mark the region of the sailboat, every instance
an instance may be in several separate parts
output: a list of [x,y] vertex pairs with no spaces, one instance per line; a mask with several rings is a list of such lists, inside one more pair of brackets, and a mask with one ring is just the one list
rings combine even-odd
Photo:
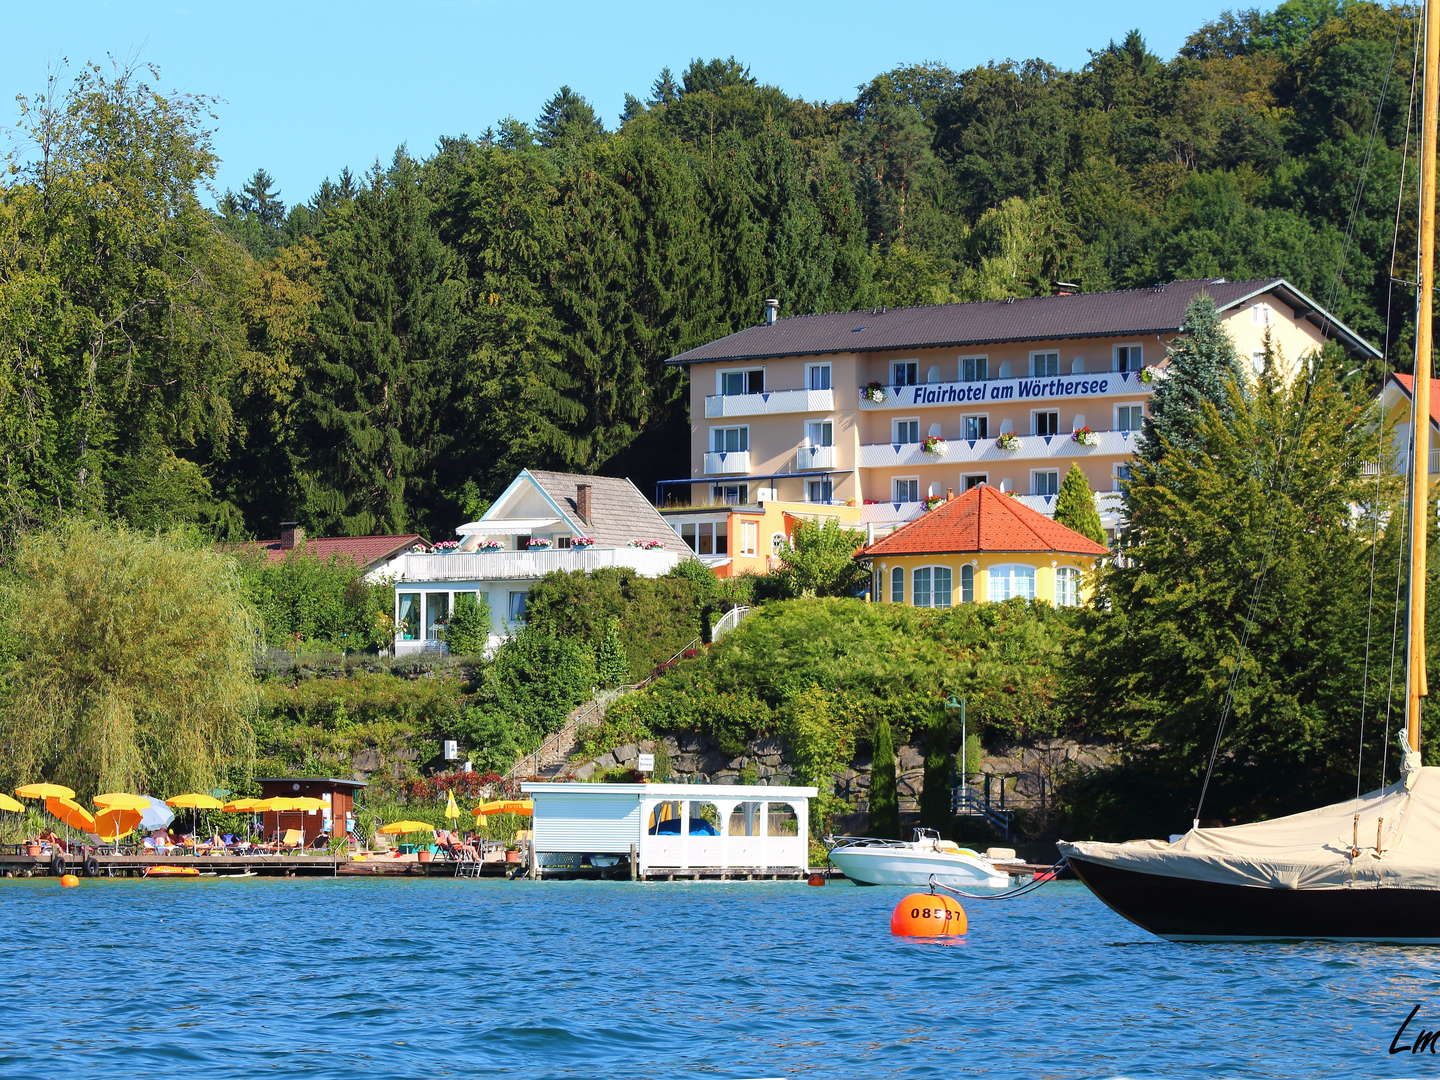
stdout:
[[1424,4],[1424,71],[1418,260],[1418,292],[1411,451],[1408,464],[1410,488],[1409,613],[1406,658],[1406,724],[1399,782],[1345,802],[1276,819],[1230,827],[1194,828],[1173,841],[1060,842],[1059,848],[1078,878],[1117,913],[1158,936],[1179,941],[1325,939],[1440,944],[1440,767],[1423,767],[1420,752],[1421,709],[1426,690],[1424,621],[1429,444],[1436,201],[1437,86],[1440,82],[1440,25],[1436,0]]

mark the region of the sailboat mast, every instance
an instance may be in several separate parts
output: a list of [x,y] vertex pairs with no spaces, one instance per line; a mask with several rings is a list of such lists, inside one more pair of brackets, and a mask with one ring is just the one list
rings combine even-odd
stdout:
[[1425,632],[1430,422],[1430,381],[1432,348],[1435,246],[1437,124],[1440,114],[1440,11],[1435,0],[1426,0],[1424,8],[1424,75],[1422,105],[1422,140],[1417,275],[1418,293],[1412,427],[1409,600],[1409,629],[1407,679],[1407,736],[1410,749],[1417,752],[1420,747],[1421,709],[1427,690],[1425,663]]

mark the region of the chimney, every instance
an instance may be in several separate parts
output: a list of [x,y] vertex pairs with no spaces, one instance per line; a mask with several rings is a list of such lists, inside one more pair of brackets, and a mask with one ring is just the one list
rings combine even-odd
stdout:
[[765,325],[774,325],[778,316],[778,312],[780,304],[778,299],[771,298],[764,301],[764,319]]
[[576,506],[578,515],[587,526],[592,524],[592,486],[587,483],[577,484],[576,499]]
[[1076,294],[1080,291],[1078,284],[1070,282],[1060,281],[1056,280],[1052,284],[1054,296],[1064,296]]
[[305,539],[304,529],[295,520],[280,523],[280,549],[285,550],[292,550],[303,543]]

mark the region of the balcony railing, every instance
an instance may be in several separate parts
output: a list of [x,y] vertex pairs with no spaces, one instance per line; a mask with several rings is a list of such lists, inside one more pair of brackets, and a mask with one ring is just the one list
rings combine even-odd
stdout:
[[1089,446],[1076,441],[1069,432],[1048,436],[1030,435],[1016,436],[1014,449],[1002,449],[995,437],[973,440],[947,440],[944,454],[927,453],[920,443],[899,444],[891,443],[862,445],[860,452],[860,467],[913,466],[950,463],[1003,462],[1013,460],[1067,459],[1085,456],[1128,455],[1134,452],[1138,431],[1093,431],[1095,445]]
[[[912,520],[925,511],[925,503],[921,501],[878,502],[866,503],[861,509],[861,523],[881,527],[900,524]],[[1095,497],[1097,509],[1106,525],[1111,525],[1121,509],[1122,493],[1117,490],[1096,492]],[[1012,496],[1025,506],[1047,515],[1053,515],[1057,495],[1042,495],[1026,493]]]
[[833,446],[802,446],[797,449],[796,460],[796,470],[833,469],[835,464],[835,450]]
[[750,471],[750,455],[748,451],[735,451],[707,452],[704,456],[704,471],[706,475],[720,475],[745,474]]
[[720,418],[740,416],[810,412],[829,412],[834,410],[834,390],[789,389],[750,394],[710,395],[705,398],[705,418]]
[[[929,407],[960,406],[980,407],[1024,402],[1151,393],[1155,382],[1141,379],[1141,372],[1098,372],[1077,374],[905,385],[883,385],[881,401],[871,401],[866,387],[857,388],[861,410],[908,409]],[[1160,373],[1156,372],[1150,376],[1152,380]]]
[[683,556],[678,552],[624,547],[526,551],[471,552],[453,552],[449,554],[406,554],[398,562],[396,585],[401,588],[408,583],[448,581],[472,581],[538,578],[555,571],[590,571],[602,568],[619,567],[632,569],[644,576],[660,576],[672,569]]

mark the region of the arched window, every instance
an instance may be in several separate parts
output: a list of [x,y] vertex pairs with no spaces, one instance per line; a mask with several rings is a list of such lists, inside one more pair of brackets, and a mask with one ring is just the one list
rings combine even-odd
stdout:
[[913,605],[920,607],[930,607],[947,608],[952,605],[952,573],[950,567],[934,566],[917,568],[913,573]]
[[989,573],[989,600],[999,602],[1012,598],[1034,599],[1035,593],[1035,571],[1033,567],[1017,564],[1003,564],[990,567]]
[[966,564],[961,569],[960,579],[961,603],[974,603],[974,565]]
[[1079,592],[1080,574],[1079,570],[1073,567],[1061,567],[1056,569],[1055,578],[1055,602],[1057,606],[1075,606],[1079,604]]
[[905,598],[905,568],[896,566],[891,572],[891,586],[890,601],[896,603],[903,603]]

